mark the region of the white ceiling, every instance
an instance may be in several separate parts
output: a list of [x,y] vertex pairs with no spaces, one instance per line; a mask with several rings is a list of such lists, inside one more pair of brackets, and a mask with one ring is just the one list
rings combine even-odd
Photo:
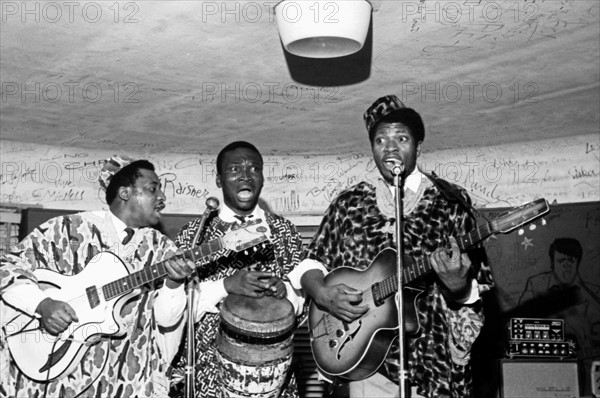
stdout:
[[242,138],[254,143],[266,154],[321,154],[363,152],[369,149],[361,114],[375,98],[394,93],[423,115],[427,130],[425,151],[472,146],[477,147],[599,132],[600,84],[599,68],[600,4],[597,0],[506,0],[489,1],[373,0],[372,23],[365,47],[355,55],[337,59],[319,60],[297,57],[283,51],[273,14],[274,1],[103,1],[87,2],[3,1],[0,45],[2,90],[1,139],[7,140],[110,150],[161,153],[215,153],[228,142]]

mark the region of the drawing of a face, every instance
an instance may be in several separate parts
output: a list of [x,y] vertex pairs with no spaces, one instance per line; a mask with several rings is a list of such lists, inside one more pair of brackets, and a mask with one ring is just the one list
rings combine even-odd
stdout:
[[566,284],[572,284],[574,281],[577,274],[578,268],[577,258],[557,251],[554,254],[554,260],[553,265],[554,271],[561,283]]

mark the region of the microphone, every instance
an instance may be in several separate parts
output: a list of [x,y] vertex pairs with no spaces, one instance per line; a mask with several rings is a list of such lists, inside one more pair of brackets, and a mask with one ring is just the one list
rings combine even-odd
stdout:
[[386,162],[387,165],[389,170],[390,170],[393,175],[398,176],[404,171],[404,165],[402,161],[396,160],[391,160]]
[[206,208],[205,213],[209,213],[213,211],[217,210],[220,204],[218,199],[214,197],[208,197],[206,201]]
[[214,197],[208,197],[205,203],[206,208],[200,220],[200,224],[192,242],[191,247],[195,247],[197,244],[199,238],[205,227],[206,222],[213,211],[214,212],[219,206],[219,200]]

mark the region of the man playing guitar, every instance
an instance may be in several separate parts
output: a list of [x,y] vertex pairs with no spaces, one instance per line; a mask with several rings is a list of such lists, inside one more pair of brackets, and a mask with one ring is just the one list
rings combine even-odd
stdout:
[[[343,327],[336,329],[324,315],[310,332],[313,343],[332,331],[341,337],[330,340],[325,349],[331,348],[331,362],[342,361],[350,351],[350,344],[358,340],[371,308],[382,304],[373,301],[371,289],[359,290],[352,283],[326,284],[325,274],[344,266],[365,271],[382,250],[395,247],[395,211],[392,169],[396,166],[402,167],[403,193],[403,244],[405,255],[417,259],[429,255],[434,272],[421,279],[423,292],[415,302],[419,329],[406,340],[408,383],[412,388],[412,395],[431,398],[472,396],[469,365],[470,350],[483,325],[483,315],[479,294],[491,287],[490,270],[471,263],[466,255],[460,255],[455,238],[465,234],[474,224],[469,197],[464,189],[418,170],[417,163],[424,137],[424,125],[418,113],[402,104],[395,95],[379,98],[364,114],[374,160],[380,174],[378,181],[362,182],[340,193],[327,210],[317,233],[309,245],[305,258],[289,278],[294,287],[302,287],[315,306],[343,321]],[[370,372],[355,377],[356,372],[324,372],[330,377],[350,380],[350,397],[399,397],[398,379],[398,339],[391,339],[389,345],[383,348],[382,362]],[[396,268],[393,262],[388,267]]]
[[[165,373],[169,360],[159,342],[157,323],[158,315],[168,318],[175,299],[180,296],[173,294],[195,267],[191,260],[170,258],[181,252],[171,240],[150,226],[157,224],[165,207],[165,197],[152,164],[147,161],[115,156],[106,161],[100,173],[100,183],[106,194],[109,211],[91,211],[54,218],[39,226],[20,242],[2,261],[1,295],[3,307],[1,353],[3,362],[0,383],[0,396],[37,397],[96,397],[166,397],[168,384]],[[41,288],[41,281],[36,272],[44,272],[75,279],[97,266],[96,258],[109,251],[128,269],[123,271],[126,275],[145,269],[162,260],[167,278],[163,285],[163,278],[141,284],[141,293],[120,302],[116,310],[107,317],[118,319],[117,324],[124,325],[121,336],[105,336],[85,342],[85,349],[80,361],[74,362],[64,374],[44,380],[32,380],[23,373],[9,354],[5,337],[23,325],[11,325],[5,315],[10,310],[30,316],[38,327],[17,337],[27,346],[39,347],[41,339],[55,341],[55,346],[41,371],[41,379],[63,360],[71,346],[81,343],[70,334],[83,317],[75,302],[68,303],[48,296]],[[100,291],[95,304],[106,301],[111,292]],[[111,264],[102,263],[99,276],[111,272]],[[86,339],[89,334],[84,333],[80,339]],[[68,286],[61,286],[61,290],[68,290]]]

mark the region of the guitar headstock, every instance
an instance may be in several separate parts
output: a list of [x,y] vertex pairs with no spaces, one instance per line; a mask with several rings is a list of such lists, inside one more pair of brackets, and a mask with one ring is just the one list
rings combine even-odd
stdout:
[[492,222],[494,229],[498,232],[507,233],[530,222],[539,217],[549,212],[549,205],[546,199],[542,198],[514,208],[503,214],[493,221]]
[[259,218],[236,226],[220,238],[224,247],[235,252],[239,252],[269,241],[272,238],[270,229],[266,222]]

